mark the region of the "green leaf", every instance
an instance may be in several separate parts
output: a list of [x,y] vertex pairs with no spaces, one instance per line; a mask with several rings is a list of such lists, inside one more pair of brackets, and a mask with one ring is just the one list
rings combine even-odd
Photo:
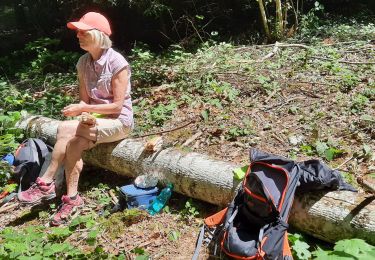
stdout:
[[249,165],[247,165],[242,167],[236,168],[233,170],[234,178],[238,180],[240,180],[244,178],[248,169]]
[[149,260],[150,259],[149,255],[145,254],[147,255],[140,255],[136,256],[135,260]]
[[56,227],[51,229],[51,233],[49,234],[49,238],[64,238],[68,236],[72,233],[69,229],[70,228],[64,227]]
[[336,157],[342,154],[344,151],[342,150],[331,147],[327,149],[324,153],[325,154],[325,158],[329,161],[333,160]]
[[69,246],[68,244],[63,243],[61,244],[53,244],[48,248],[44,250],[43,255],[44,256],[52,256],[58,253],[66,251]]
[[315,146],[317,152],[319,156],[321,156],[325,155],[325,151],[329,148],[326,143],[318,141],[315,144],[316,148]]
[[322,249],[318,247],[317,250],[315,250],[312,254],[316,257],[313,259],[318,260],[327,260],[329,257],[329,253],[330,255],[331,251],[327,251],[323,250]]
[[364,144],[363,147],[363,154],[365,158],[370,159],[372,156],[373,152],[370,146],[366,144]]
[[209,115],[209,111],[210,110],[206,109],[202,111],[201,114],[201,115],[204,120],[204,121],[208,121]]
[[174,231],[174,230],[170,232],[168,236],[168,239],[171,241],[177,241],[180,237],[181,236],[180,232],[176,231]]
[[375,250],[375,247],[368,244],[363,240],[361,239],[347,239],[345,240],[341,240],[336,243],[334,247],[334,251],[341,251],[350,254],[354,256],[358,256],[360,252],[364,252],[372,250]]
[[88,238],[91,239],[96,239],[97,235],[99,232],[99,230],[91,230],[88,235]]
[[309,250],[308,250],[310,246],[306,243],[302,241],[298,240],[297,239],[292,247],[296,254],[298,258],[298,259],[305,260],[309,259],[311,256],[311,254]]
[[288,233],[288,240],[293,244],[296,242],[294,241],[301,240],[302,238],[301,234],[296,233],[292,234],[293,233]]
[[375,117],[374,119],[371,115],[365,114],[361,116],[360,119],[364,121],[375,122]]

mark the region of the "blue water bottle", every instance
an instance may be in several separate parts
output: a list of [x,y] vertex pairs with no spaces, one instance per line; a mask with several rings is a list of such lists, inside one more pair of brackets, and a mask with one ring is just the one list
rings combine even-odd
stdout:
[[169,183],[166,188],[162,189],[161,193],[157,196],[149,206],[147,210],[151,215],[155,215],[157,213],[161,211],[161,210],[167,203],[172,194],[173,186],[173,184]]

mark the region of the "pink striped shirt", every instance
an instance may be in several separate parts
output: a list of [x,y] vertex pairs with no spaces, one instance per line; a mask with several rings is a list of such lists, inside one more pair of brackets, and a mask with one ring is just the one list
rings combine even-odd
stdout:
[[110,48],[103,51],[102,55],[98,60],[94,61],[89,53],[82,55],[78,61],[77,68],[79,75],[82,75],[87,92],[90,99],[90,104],[106,104],[113,103],[113,94],[111,81],[113,76],[124,68],[128,70],[128,84],[127,91],[125,94],[125,98],[121,112],[119,115],[108,115],[109,118],[117,118],[126,126],[133,127],[134,124],[133,119],[133,111],[130,93],[131,89],[130,79],[131,73],[129,64],[121,54],[111,48]]

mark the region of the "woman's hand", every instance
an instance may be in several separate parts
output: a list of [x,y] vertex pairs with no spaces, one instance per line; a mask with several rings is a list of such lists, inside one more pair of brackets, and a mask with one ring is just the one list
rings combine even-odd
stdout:
[[62,112],[64,116],[77,116],[84,112],[84,107],[86,103],[85,103],[81,101],[79,104],[72,104],[67,106],[63,108]]

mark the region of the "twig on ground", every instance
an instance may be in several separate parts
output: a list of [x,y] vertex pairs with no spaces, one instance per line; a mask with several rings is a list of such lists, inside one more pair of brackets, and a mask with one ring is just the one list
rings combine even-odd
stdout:
[[295,98],[291,98],[283,102],[278,103],[274,105],[262,108],[263,111],[267,111],[280,106],[283,106],[295,100],[299,99],[303,99],[306,97],[293,97]]
[[[290,47],[294,47],[303,48],[308,50],[312,49],[312,48],[306,45],[302,44],[290,44],[278,43],[278,47],[285,48]],[[260,45],[250,46],[245,46],[234,49],[237,50],[241,50],[250,49],[255,47],[258,48],[262,48],[267,47],[274,46],[277,44],[268,44],[264,45]]]
[[332,170],[340,170],[342,166],[343,166],[353,159],[355,158],[352,156],[350,158],[346,160],[341,164],[337,167]]
[[279,88],[275,88],[272,93],[268,96],[264,102],[266,105],[270,99],[275,95],[278,90],[279,92]]
[[371,183],[364,179],[362,178],[364,177],[357,177],[356,179],[359,185],[361,185],[361,186],[364,190],[373,194],[374,196],[375,194],[375,185]]
[[280,144],[284,145],[285,143],[283,140],[274,133],[272,133],[271,136],[277,140],[277,142],[278,140]]
[[18,205],[19,207],[19,203],[14,203],[16,204],[7,205],[6,207],[6,204],[1,207],[0,209],[0,213],[5,212],[9,210],[17,207]]
[[159,135],[161,134],[170,132],[178,130],[183,128],[199,120],[196,118],[180,126],[173,128],[161,131],[150,133],[142,135],[138,135],[130,136],[132,138],[137,139],[135,138],[140,138],[149,136],[154,135]]
[[184,142],[181,146],[182,147],[188,146],[190,144],[203,134],[203,133],[204,132],[200,131],[198,132]]
[[359,48],[347,50],[341,51],[341,53],[356,53],[360,51],[371,50],[375,49],[373,48],[375,47],[366,47],[364,48]]
[[109,190],[109,192],[108,192],[112,199],[115,205],[116,204],[119,202],[119,201],[115,194],[114,195],[113,190]]
[[322,85],[337,86],[337,84],[330,83],[324,82],[319,82],[303,81],[290,81],[287,83],[292,84],[307,84],[318,85]]
[[276,41],[276,42],[273,49],[272,50],[272,51],[262,58],[257,60],[257,62],[262,62],[267,59],[272,57],[277,54],[278,50],[278,47],[280,43]]
[[375,64],[375,62],[365,61],[367,62],[354,61],[338,60],[331,59],[329,58],[314,56],[310,56],[311,58],[330,61],[335,61],[340,63],[355,64]]

